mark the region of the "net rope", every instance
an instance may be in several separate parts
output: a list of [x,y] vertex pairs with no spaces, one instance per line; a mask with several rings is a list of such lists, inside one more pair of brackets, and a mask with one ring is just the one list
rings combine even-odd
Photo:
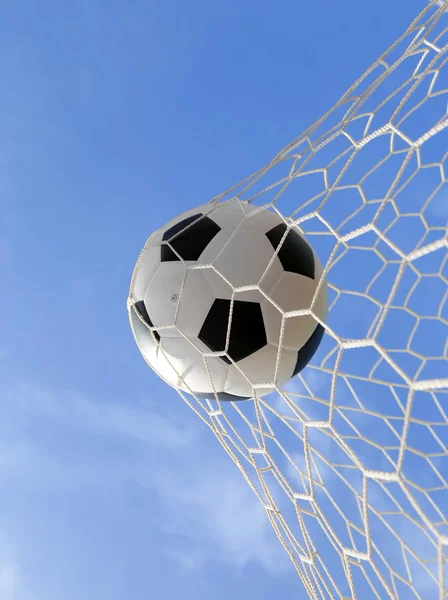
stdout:
[[[236,404],[204,399],[177,390],[193,410],[209,426],[259,498],[278,537],[289,556],[310,599],[398,598],[447,599],[448,573],[448,237],[447,230],[448,206],[447,172],[448,126],[448,1],[429,4],[402,35],[347,91],[334,107],[283,150],[267,166],[211,201],[217,205],[234,197],[252,204],[254,210],[276,210],[289,227],[297,227],[311,242],[322,262],[329,289],[329,315],[322,344],[308,367],[282,389],[272,381],[253,387],[254,399]],[[258,390],[275,386],[276,392],[260,399]],[[259,286],[234,289],[234,294],[253,289]],[[303,313],[284,313],[283,320]]]

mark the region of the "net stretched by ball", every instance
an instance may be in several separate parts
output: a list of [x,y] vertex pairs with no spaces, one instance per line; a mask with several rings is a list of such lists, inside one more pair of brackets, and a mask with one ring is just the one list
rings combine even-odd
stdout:
[[[274,157],[267,166],[211,201],[186,227],[208,220],[208,241],[197,257],[183,254],[178,231],[162,237],[179,219],[148,240],[167,260],[180,283],[161,313],[152,314],[142,302],[148,289],[139,289],[138,268],[132,282],[128,306],[135,336],[147,361],[183,398],[213,432],[259,498],[310,599],[391,598],[447,599],[448,580],[448,163],[448,36],[447,1],[429,4],[401,36],[323,117]],[[320,268],[305,305],[291,306],[271,298],[270,273],[285,267],[280,256],[291,231],[307,242]],[[252,271],[240,280],[236,266],[227,278],[218,261],[238,238],[258,240],[248,224],[249,220],[279,219],[261,233],[265,237],[275,225],[283,225],[281,239],[272,245],[261,272]],[[182,318],[189,292],[185,282],[206,268],[217,283],[209,294],[209,305],[198,306],[196,322]],[[302,340],[290,333],[301,319],[313,324],[311,334],[319,326],[323,335],[307,358],[307,367],[296,369],[299,353],[309,340],[308,332]],[[264,340],[259,324],[268,322],[262,300],[251,316],[236,308],[238,300],[256,303],[261,296],[281,315]],[[223,225],[217,216],[233,203],[241,206],[240,220]],[[229,232],[228,238],[205,259],[203,253],[217,237],[216,227]],[[254,322],[245,351],[232,338],[250,322]],[[247,368],[240,366],[267,345],[276,351]],[[197,370],[185,368],[185,352],[199,353],[201,366]],[[208,328],[205,321],[216,299],[221,301]],[[176,355],[176,338],[185,343],[183,357]],[[144,269],[159,269],[149,259]],[[264,364],[264,379],[255,366]],[[325,287],[327,305],[320,304]]]

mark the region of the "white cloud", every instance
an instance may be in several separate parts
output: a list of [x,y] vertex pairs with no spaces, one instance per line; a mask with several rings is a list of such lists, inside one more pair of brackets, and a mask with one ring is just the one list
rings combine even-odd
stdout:
[[4,547],[0,547],[0,596],[1,600],[17,600],[19,592],[19,573],[18,564],[13,551],[10,547],[2,546]]
[[17,597],[18,581],[17,570],[15,565],[11,564],[4,564],[0,565],[0,597],[4,600],[12,600]]
[[37,413],[47,418],[50,426],[58,425],[82,430],[90,432],[122,436],[153,445],[165,446],[173,449],[191,445],[199,433],[191,427],[186,428],[174,411],[167,417],[162,414],[152,402],[136,401],[133,406],[94,400],[86,395],[70,391],[65,391],[57,393],[37,385],[23,383],[13,389],[7,391],[7,395],[22,414],[28,416]]
[[174,413],[170,416],[172,420],[157,412],[154,404],[143,405],[133,408],[123,405],[107,405],[94,403],[85,396],[77,395],[72,398],[75,410],[82,419],[86,419],[86,427],[95,429],[115,435],[122,435],[154,446],[165,447],[173,450],[191,445],[198,434],[193,429],[184,427],[176,417]]
[[[240,475],[223,461],[217,465],[209,461],[199,469],[193,469],[186,475],[179,477],[162,473],[156,474],[158,494],[165,500],[165,522],[160,525],[162,529],[171,535],[179,534],[194,542],[196,551],[195,564],[206,563],[208,556],[231,563],[235,567],[242,568],[252,562],[257,563],[270,573],[279,573],[290,568],[289,561],[284,552],[272,529],[264,509]],[[211,543],[214,547],[213,553],[209,550]]]
[[168,548],[170,549],[165,549],[164,554],[178,565],[179,571],[182,573],[187,573],[199,570],[204,566],[204,558],[202,554],[198,552],[194,552],[190,550],[180,550],[176,548]]
[[[116,438],[142,445],[142,452],[129,458],[105,453],[83,455],[82,451],[61,457],[45,445],[36,443],[16,426],[13,443],[0,447],[0,468],[2,474],[31,487],[79,489],[97,486],[127,486],[132,482],[148,492],[148,518],[154,517],[153,526],[167,535],[160,550],[171,557],[183,570],[199,569],[211,560],[221,560],[241,569],[252,561],[270,572],[277,573],[290,568],[290,563],[274,534],[265,511],[252,491],[207,429],[193,417],[187,424],[173,411],[165,414],[151,402],[129,406],[97,402],[83,395],[71,392],[57,394],[37,386],[23,384],[14,392],[9,390],[8,397],[18,413],[27,414],[36,426],[61,434],[66,430],[97,434],[110,443],[113,451]],[[152,510],[154,496],[159,498],[157,513]]]

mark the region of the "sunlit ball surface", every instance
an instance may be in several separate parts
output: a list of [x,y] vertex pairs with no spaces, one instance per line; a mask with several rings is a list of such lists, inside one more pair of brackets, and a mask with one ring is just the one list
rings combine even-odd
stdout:
[[303,369],[312,358],[322,340],[327,312],[327,286],[322,277],[322,267],[313,249],[296,228],[289,225],[275,211],[257,208],[235,198],[216,205],[208,204],[184,213],[151,235],[137,263],[132,280],[128,306],[132,330],[142,355],[155,372],[172,386],[211,399],[217,396],[222,400],[241,400],[253,397],[255,385],[257,396],[263,396],[281,386]]

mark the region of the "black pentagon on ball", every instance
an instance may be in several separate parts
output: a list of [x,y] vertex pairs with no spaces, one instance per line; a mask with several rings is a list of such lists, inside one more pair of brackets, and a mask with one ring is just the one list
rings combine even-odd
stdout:
[[[278,257],[285,271],[291,272],[314,279],[315,275],[315,264],[313,251],[304,239],[294,230],[290,229],[278,253]],[[285,223],[281,223],[265,234],[276,251],[285,233],[287,226]]]
[[[196,214],[182,220],[164,232],[162,240],[170,243],[183,260],[197,260],[208,245],[221,229],[213,220],[208,217],[201,214]],[[167,245],[162,244],[161,249],[161,262],[180,260],[173,250]]]
[[[146,306],[145,305],[143,301],[139,301],[134,304],[135,309],[143,320],[149,327],[153,327],[153,324],[147,312]],[[156,330],[152,330],[155,337],[158,342],[160,341],[160,336]],[[150,333],[149,330],[148,333]]]
[[[258,302],[241,301],[235,300],[233,306],[232,320],[227,354],[236,362],[241,360],[252,354],[266,345],[267,340],[261,307]],[[198,337],[210,350],[217,352],[225,350],[228,326],[230,317],[231,301],[224,299],[215,299],[213,304],[203,324]],[[227,357],[223,355],[222,359],[229,364],[232,364]]]
[[313,333],[302,348],[298,352],[296,364],[294,369],[293,376],[297,375],[301,371],[305,368],[312,358],[317,350],[322,340],[325,331],[324,327],[319,324],[318,323]]

